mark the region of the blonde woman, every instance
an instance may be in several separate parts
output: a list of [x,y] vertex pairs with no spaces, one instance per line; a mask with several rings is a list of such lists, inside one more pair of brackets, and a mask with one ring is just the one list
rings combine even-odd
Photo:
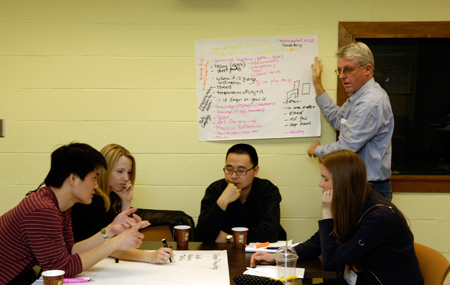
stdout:
[[[60,147],[51,154],[51,167],[44,181],[36,190],[30,191],[24,199],[15,207],[0,217],[0,284],[30,284],[34,282],[36,277],[32,268],[37,264],[44,270],[60,269],[65,271],[65,277],[72,277],[90,268],[118,249],[126,251],[140,246],[144,235],[137,231],[149,225],[148,221],[142,221],[136,214],[129,218],[137,209],[129,209],[118,215],[111,224],[105,226],[103,232],[99,230],[90,237],[80,242],[74,242],[71,224],[71,208],[78,203],[87,204],[91,203],[94,191],[98,187],[97,178],[99,170],[106,167],[105,159],[99,152],[87,144],[77,143],[72,143]],[[113,238],[104,241],[102,236],[105,232]]]
[[[72,224],[75,241],[81,241],[93,235],[109,224],[121,212],[130,209],[131,201],[133,195],[134,185],[136,174],[136,165],[135,160],[131,153],[125,148],[117,144],[108,144],[100,151],[107,163],[107,168],[101,170],[97,179],[98,183],[98,187],[90,205],[84,205],[80,204],[72,208]],[[142,261],[152,263],[166,263],[168,259],[172,256],[172,250],[168,248],[161,248],[154,252],[149,252],[136,249],[114,252],[111,256],[121,259],[135,261]]]

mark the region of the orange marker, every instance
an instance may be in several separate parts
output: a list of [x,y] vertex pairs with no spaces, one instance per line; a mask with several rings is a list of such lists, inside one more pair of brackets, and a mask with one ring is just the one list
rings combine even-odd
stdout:
[[266,247],[270,245],[270,243],[269,242],[265,242],[265,243],[256,244],[255,247],[257,249],[262,247]]

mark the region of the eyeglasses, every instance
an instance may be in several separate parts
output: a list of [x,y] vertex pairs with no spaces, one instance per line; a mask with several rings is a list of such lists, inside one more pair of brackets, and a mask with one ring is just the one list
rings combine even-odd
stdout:
[[335,71],[338,76],[340,76],[341,72],[346,76],[350,75],[352,72],[358,68],[364,67],[364,66],[368,64],[362,64],[364,65],[359,65],[359,66],[355,68],[351,67],[346,67],[343,69],[339,68],[336,70]]
[[224,167],[223,170],[225,174],[233,175],[231,174],[236,173],[236,175],[241,176],[246,176],[248,171],[249,171],[255,168],[257,166],[253,166],[252,168],[245,170],[233,170],[232,168],[228,168]]

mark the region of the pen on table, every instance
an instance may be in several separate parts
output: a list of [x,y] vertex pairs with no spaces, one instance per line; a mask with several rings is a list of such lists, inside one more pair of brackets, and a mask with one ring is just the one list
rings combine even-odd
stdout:
[[[297,275],[293,275],[286,278],[288,279],[285,281],[289,281],[297,279],[298,277]],[[273,280],[277,280],[283,283],[284,283],[285,279],[284,277],[279,279],[274,278],[270,278]]]
[[275,250],[280,248],[278,247],[268,247],[265,249],[270,249]]
[[255,245],[256,250],[257,249],[262,247],[266,247],[270,245],[270,243],[268,242],[264,242],[266,243],[259,243]]
[[90,281],[90,278],[63,278],[63,283],[82,283]]
[[[168,247],[167,243],[165,239],[162,239],[163,246],[166,248]],[[169,258],[170,262],[172,262],[171,258]]]

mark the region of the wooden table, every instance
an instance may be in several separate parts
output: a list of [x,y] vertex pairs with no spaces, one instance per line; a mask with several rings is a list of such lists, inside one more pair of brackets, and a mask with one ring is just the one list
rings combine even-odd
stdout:
[[[232,244],[220,243],[212,243],[210,244],[198,242],[189,242],[188,248],[182,248],[184,249],[177,248],[176,242],[174,242],[173,250],[227,250],[230,280],[231,284],[235,284],[233,278],[243,273],[249,265],[251,257],[253,253],[247,253],[243,250],[238,250],[234,249]],[[303,284],[311,284],[310,282],[312,278],[327,278],[331,279],[336,278],[336,272],[332,271],[327,271],[323,269],[321,262],[318,258],[313,260],[305,261],[297,261],[297,268],[305,268],[305,273],[303,281]],[[141,249],[156,250],[162,246],[162,242],[150,241],[144,241],[140,248]],[[173,243],[169,242],[169,246]]]

